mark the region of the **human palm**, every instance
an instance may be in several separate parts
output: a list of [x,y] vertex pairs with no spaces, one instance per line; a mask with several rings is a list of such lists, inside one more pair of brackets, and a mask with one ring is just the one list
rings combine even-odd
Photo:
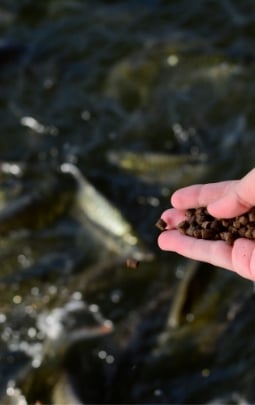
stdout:
[[159,246],[162,250],[173,251],[189,258],[209,263],[235,272],[248,279],[255,280],[255,241],[243,238],[236,239],[232,247],[222,240],[215,241],[196,239],[182,234],[176,229],[178,224],[185,219],[185,212],[187,208],[207,207],[208,212],[213,216],[217,218],[229,218],[240,215],[248,211],[251,207],[255,206],[255,168],[240,180],[228,181],[198,185],[193,185],[178,190],[171,196],[171,202],[173,207],[164,211],[161,217],[167,224],[166,230],[159,235],[158,242]]

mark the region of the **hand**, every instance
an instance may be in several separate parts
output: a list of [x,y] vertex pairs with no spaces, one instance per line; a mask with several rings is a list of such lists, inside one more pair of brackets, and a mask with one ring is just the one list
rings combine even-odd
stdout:
[[249,211],[255,204],[255,168],[240,180],[228,181],[199,185],[193,185],[178,190],[171,196],[171,202],[174,208],[169,209],[164,212],[161,217],[166,222],[167,226],[166,230],[159,235],[158,242],[159,247],[163,250],[176,252],[189,258],[209,263],[233,271],[246,278],[251,280],[255,280],[255,241],[243,238],[236,239],[232,247],[228,245],[223,241],[214,241],[198,239],[180,234],[176,228],[179,223],[185,219],[185,210],[189,208],[206,207],[211,215],[217,218],[231,218]]

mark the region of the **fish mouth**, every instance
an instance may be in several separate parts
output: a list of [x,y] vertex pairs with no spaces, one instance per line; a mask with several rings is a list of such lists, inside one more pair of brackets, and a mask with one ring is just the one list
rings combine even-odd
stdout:
[[112,333],[114,329],[112,322],[107,320],[102,324],[97,326],[91,327],[82,327],[78,329],[76,329],[70,332],[64,336],[64,343],[69,345],[80,341],[93,339],[106,336]]
[[83,333],[85,338],[91,338],[101,336],[105,336],[113,332],[114,328],[114,327],[113,323],[109,320],[105,320],[102,324],[94,327],[88,328],[85,327],[85,328],[80,329],[80,331],[75,331],[78,332]]

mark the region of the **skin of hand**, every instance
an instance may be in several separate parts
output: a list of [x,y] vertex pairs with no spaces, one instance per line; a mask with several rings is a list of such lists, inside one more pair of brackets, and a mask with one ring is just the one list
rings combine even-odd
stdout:
[[159,235],[158,244],[162,250],[175,252],[188,258],[209,263],[235,272],[241,276],[251,280],[255,280],[255,241],[243,238],[236,239],[231,247],[223,241],[214,241],[198,239],[181,234],[176,228],[179,223],[185,219],[185,212],[187,208],[207,207],[209,213],[216,218],[231,218],[242,214],[248,211],[255,206],[255,169],[252,169],[249,173],[239,180],[227,181],[205,184],[198,184],[182,188],[174,192],[171,198],[171,203],[173,207],[164,211],[161,217],[167,224],[166,230]]

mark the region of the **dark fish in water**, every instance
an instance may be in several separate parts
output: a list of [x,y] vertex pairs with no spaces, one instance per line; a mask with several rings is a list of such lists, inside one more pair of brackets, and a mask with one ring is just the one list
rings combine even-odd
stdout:
[[[57,381],[52,390],[51,401],[55,404],[64,404],[83,403],[79,397],[76,381],[72,381],[72,371],[65,367],[66,358],[72,357],[72,350],[76,351],[77,344],[91,345],[96,350],[99,341],[114,331],[114,324],[109,320],[104,318],[99,310],[98,306],[94,304],[90,305],[78,299],[71,299],[63,308],[56,308],[51,311],[46,311],[39,316],[38,321],[38,325],[39,329],[46,339],[44,346],[44,351],[46,356],[55,358],[58,357],[64,363],[55,377]],[[84,390],[89,392],[91,384],[80,382]],[[84,358],[83,361],[92,354],[84,354],[78,350],[79,358]],[[90,370],[91,365],[88,358],[88,369]],[[79,371],[80,364],[77,364],[77,371]],[[36,392],[32,395],[36,398]]]
[[[37,402],[44,403],[69,404],[78,403],[82,403],[76,390],[75,382],[69,380],[69,372],[63,368],[63,359],[72,348],[79,342],[97,342],[113,332],[114,326],[112,322],[104,317],[99,310],[98,306],[94,304],[89,305],[82,300],[74,296],[62,307],[58,307],[51,310],[47,310],[43,311],[38,315],[36,329],[38,333],[39,342],[34,344],[34,351],[27,345],[23,344],[23,350],[27,347],[29,357],[34,355],[33,362],[37,364],[33,370],[27,377],[23,384],[23,375],[19,384],[20,390],[15,389],[11,390],[7,388],[6,395],[1,399],[1,403],[10,403],[15,404],[15,401],[22,397],[25,401],[24,404]],[[48,380],[48,374],[52,375],[49,379],[46,391],[41,392],[41,379]],[[23,372],[24,376],[29,370],[29,366]]]
[[151,152],[147,152],[141,153],[129,151],[121,151],[115,152],[113,151],[108,154],[108,158],[110,162],[117,165],[122,168],[139,173],[143,173],[148,171],[172,169],[184,164],[205,161],[205,155],[194,156],[190,154],[172,154]]
[[95,337],[105,335],[113,331],[113,324],[110,320],[106,320],[99,311],[99,308],[95,305],[88,305],[81,300],[71,299],[64,307],[56,308],[51,311],[43,311],[38,317],[37,325],[40,332],[44,335],[46,340],[47,354],[54,353],[62,351],[69,346],[79,340],[88,339],[92,339]]
[[[103,196],[82,174],[77,167],[69,163],[61,164],[60,170],[56,170],[46,175],[45,179],[36,183],[36,189],[20,195],[4,205],[0,212],[0,234],[4,235],[22,230],[39,230],[48,226],[67,212],[74,216],[76,220],[82,224],[88,235],[89,232],[105,246],[116,252],[124,257],[133,257],[138,260],[150,260],[154,257],[143,244],[129,222],[123,216],[120,211]],[[6,170],[16,170],[17,166],[8,166]],[[25,168],[21,167],[20,170],[22,175],[24,175]]]
[[43,183],[39,184],[37,189],[33,191],[16,198],[3,208],[0,212],[0,234],[6,234],[13,231],[17,231],[23,229],[40,229],[48,225],[65,213],[74,201],[77,185],[72,176],[60,173],[48,178]]
[[13,10],[11,11],[4,7],[0,6],[0,23],[2,27],[4,24],[8,24],[13,23],[16,17],[16,15]]
[[138,176],[144,181],[151,183],[153,182],[169,184],[168,183],[176,184],[184,182],[190,182],[204,175],[208,167],[207,164],[207,156],[202,153],[198,155],[186,154],[173,154],[150,152],[145,152],[141,153],[132,151],[111,151],[108,155],[109,162],[118,167]]
[[14,40],[7,40],[2,39],[1,41],[0,39],[0,65],[5,65],[19,61],[24,54],[26,50],[26,46]]
[[186,268],[183,276],[176,290],[175,297],[174,295],[173,300],[167,319],[167,328],[176,328],[180,326],[183,319],[184,313],[185,304],[186,304],[189,298],[189,291],[192,281],[196,275],[199,271],[199,263],[195,261],[187,264],[187,268]]

